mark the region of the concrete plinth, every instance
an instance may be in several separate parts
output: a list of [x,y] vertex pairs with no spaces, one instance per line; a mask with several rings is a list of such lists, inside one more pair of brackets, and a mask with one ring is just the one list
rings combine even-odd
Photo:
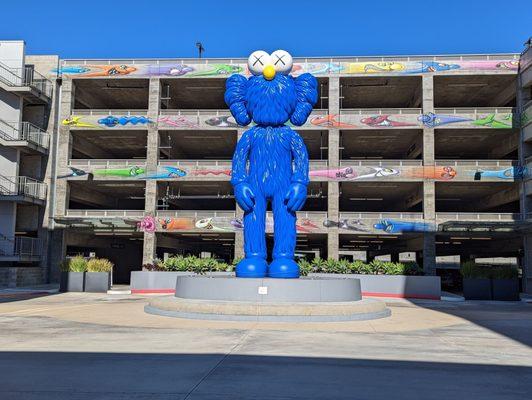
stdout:
[[381,300],[361,299],[360,281],[356,279],[303,278],[299,279],[242,279],[231,277],[177,277],[176,295],[152,299],[145,308],[145,312],[159,315],[193,319],[265,321],[276,322],[314,322],[364,320],[388,317],[390,312]]

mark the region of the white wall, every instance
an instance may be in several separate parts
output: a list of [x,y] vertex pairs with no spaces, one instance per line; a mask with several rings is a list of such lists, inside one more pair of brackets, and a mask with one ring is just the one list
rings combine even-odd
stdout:
[[0,146],[0,175],[7,176],[18,176],[19,153],[17,149],[8,147]]
[[24,66],[25,58],[25,45],[24,41],[0,41],[0,62],[3,64],[12,68],[21,68]]

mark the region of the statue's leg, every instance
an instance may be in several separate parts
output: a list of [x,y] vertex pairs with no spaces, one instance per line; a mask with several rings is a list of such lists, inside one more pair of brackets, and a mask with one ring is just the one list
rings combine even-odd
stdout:
[[272,206],[274,218],[274,237],[273,260],[268,269],[268,275],[273,278],[299,278],[299,267],[294,260],[294,255],[296,243],[296,214],[288,211],[284,199],[284,195],[287,191],[280,191],[273,197]]
[[245,258],[239,262],[236,268],[236,277],[257,278],[266,276],[267,270],[267,264],[266,260],[267,252],[265,236],[265,223],[267,203],[265,197],[255,191],[256,195],[253,210],[244,214],[244,248]]

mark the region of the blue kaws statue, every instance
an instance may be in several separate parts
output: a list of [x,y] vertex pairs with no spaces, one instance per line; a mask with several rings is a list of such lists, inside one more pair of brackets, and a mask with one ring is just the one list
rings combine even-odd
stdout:
[[[278,50],[270,55],[263,51],[256,51],[248,58],[248,68],[253,75],[248,79],[240,75],[232,75],[226,82],[225,100],[238,124],[244,126],[253,121],[257,125],[246,131],[238,142],[233,158],[231,181],[237,202],[244,211],[244,242],[245,258],[236,267],[236,277],[246,277],[299,278],[299,268],[294,259],[296,240],[296,212],[302,208],[306,199],[308,182],[308,154],[302,138],[284,123],[288,121],[299,127],[305,123],[317,99],[317,80],[311,74],[303,74],[295,79],[289,75],[292,67],[292,57],[286,51]],[[273,261],[268,267],[266,260],[267,254],[265,236],[266,211],[268,202],[272,203],[274,222],[274,238]]]

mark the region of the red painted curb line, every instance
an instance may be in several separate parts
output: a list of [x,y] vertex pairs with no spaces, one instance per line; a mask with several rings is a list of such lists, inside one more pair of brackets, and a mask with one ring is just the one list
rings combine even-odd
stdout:
[[[426,295],[413,295],[395,294],[389,293],[367,292],[362,292],[362,295],[368,297],[382,297],[389,298],[418,299],[437,300],[441,299],[438,297]],[[131,294],[175,294],[175,289],[131,289]]]

